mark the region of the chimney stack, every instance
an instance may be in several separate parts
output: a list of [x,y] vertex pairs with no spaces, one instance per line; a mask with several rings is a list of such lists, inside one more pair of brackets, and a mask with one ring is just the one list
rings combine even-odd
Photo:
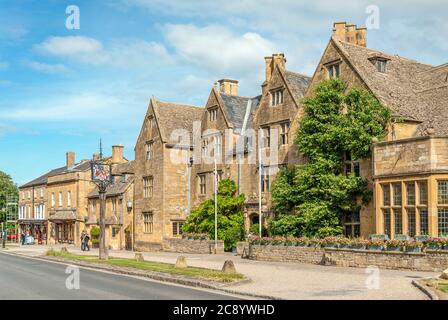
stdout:
[[361,46],[366,47],[366,27],[358,27],[354,24],[348,24],[345,22],[335,22],[333,28],[333,37],[341,41],[347,42],[353,44]]
[[120,145],[116,145],[112,146],[112,163],[114,164],[119,163],[123,163],[124,161],[123,154],[124,146]]
[[264,79],[268,82],[271,78],[274,70],[277,65],[281,68],[280,69],[284,71],[286,66],[286,61],[284,53],[276,53],[274,54],[273,55],[269,57],[265,57],[265,65],[266,79]]
[[74,167],[75,163],[75,153],[73,152],[67,152],[66,155],[66,164],[67,168],[71,168]]
[[238,95],[238,81],[236,80],[227,79],[223,79],[218,81],[220,85],[220,92],[224,93],[225,94],[236,96]]

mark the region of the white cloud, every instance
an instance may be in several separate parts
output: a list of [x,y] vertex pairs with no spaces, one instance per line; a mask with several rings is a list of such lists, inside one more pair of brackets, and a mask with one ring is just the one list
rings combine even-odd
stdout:
[[165,26],[165,36],[169,44],[174,47],[179,54],[188,61],[196,65],[201,66],[213,73],[219,73],[223,76],[234,74],[241,75],[260,67],[263,63],[263,57],[272,53],[274,47],[272,43],[256,33],[235,34],[223,26],[216,25],[212,25],[200,28],[190,24],[185,25],[181,24],[176,25],[170,24]]
[[57,56],[73,57],[77,57],[85,55],[94,54],[102,50],[102,44],[95,39],[82,36],[67,36],[65,37],[51,37],[47,39],[43,42],[35,46],[37,50],[41,52],[46,53]]
[[9,108],[3,108],[3,110],[9,109],[7,112],[0,113],[0,118],[16,120],[49,121],[60,121],[89,119],[102,119],[112,117],[115,111],[122,106],[120,100],[115,97],[104,94],[91,92],[75,94],[64,96],[59,95],[46,101],[41,103],[37,109],[33,102],[32,105],[26,104],[22,106],[17,106]]
[[31,61],[26,64],[33,70],[45,73],[54,74],[61,73],[65,73],[69,70],[62,64],[48,64],[35,61]]
[[150,42],[142,40],[116,40],[107,46],[105,46],[98,40],[91,38],[79,36],[69,36],[65,37],[51,37],[34,47],[38,52],[62,58],[66,58],[86,64],[93,65],[105,65],[120,68],[141,67],[153,63],[169,63],[172,59],[163,45],[156,42]]
[[0,86],[9,86],[13,84],[13,82],[8,80],[0,79]]

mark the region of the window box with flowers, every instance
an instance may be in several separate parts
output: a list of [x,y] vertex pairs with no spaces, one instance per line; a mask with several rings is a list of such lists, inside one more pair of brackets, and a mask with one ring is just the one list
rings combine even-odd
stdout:
[[405,242],[401,240],[390,240],[386,242],[386,251],[398,252],[402,251],[405,244]]
[[336,237],[327,237],[322,240],[322,247],[327,248],[337,248],[339,247],[340,239],[342,238]]
[[368,245],[367,248],[368,250],[377,251],[381,251],[385,250],[385,242],[382,240],[370,240]]
[[406,242],[405,247],[405,251],[409,253],[418,253],[422,252],[422,248],[423,248],[424,244],[423,242],[414,240],[415,241],[410,241]]
[[429,250],[443,250],[445,245],[446,245],[446,240],[445,240],[441,238],[429,238],[426,242],[426,249]]
[[349,246],[350,249],[361,250],[366,250],[370,243],[370,241],[365,239],[359,238],[357,238],[352,240]]

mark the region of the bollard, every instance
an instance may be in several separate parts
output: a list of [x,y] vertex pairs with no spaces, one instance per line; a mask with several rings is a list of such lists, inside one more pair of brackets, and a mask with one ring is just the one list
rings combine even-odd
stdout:
[[224,264],[222,270],[222,272],[229,273],[236,273],[236,270],[234,264],[232,260],[226,260]]
[[175,266],[175,268],[186,268],[188,267],[186,259],[184,256],[179,256],[177,259]]
[[142,253],[136,252],[135,255],[135,259],[136,261],[140,261],[140,262],[144,261],[144,258]]

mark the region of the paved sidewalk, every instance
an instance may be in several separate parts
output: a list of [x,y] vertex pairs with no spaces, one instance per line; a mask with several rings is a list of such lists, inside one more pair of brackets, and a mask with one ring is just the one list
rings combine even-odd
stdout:
[[[259,294],[273,296],[284,299],[305,299],[344,300],[348,299],[363,300],[371,299],[378,300],[398,299],[403,300],[418,300],[427,298],[422,292],[413,286],[411,282],[416,279],[435,276],[435,273],[423,272],[388,270],[380,269],[379,289],[368,289],[366,284],[369,276],[364,268],[349,268],[293,263],[271,262],[254,261],[242,258],[229,253],[214,255],[184,254],[160,252],[143,253],[146,260],[171,263],[175,263],[178,256],[182,255],[186,257],[189,265],[199,267],[221,269],[225,260],[234,260],[237,271],[252,279],[251,283],[236,285],[230,287],[243,293]],[[7,251],[30,256],[40,256],[50,247],[41,246],[10,246]],[[135,253],[127,251],[116,251],[110,250],[109,255],[114,257],[133,258]],[[69,251],[78,254],[82,254],[81,250],[72,246],[68,246]],[[97,255],[99,249],[95,249],[83,254]],[[59,249],[63,246],[58,245],[52,247]]]

